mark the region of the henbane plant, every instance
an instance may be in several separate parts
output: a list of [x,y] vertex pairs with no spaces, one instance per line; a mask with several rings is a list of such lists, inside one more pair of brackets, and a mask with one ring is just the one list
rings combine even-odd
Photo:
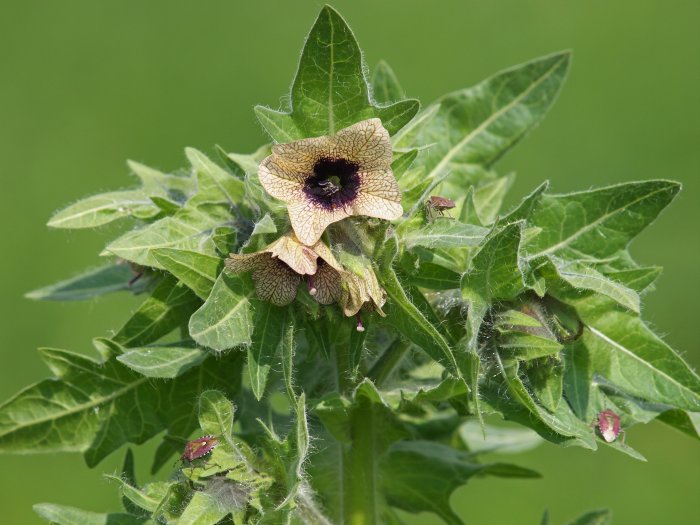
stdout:
[[[570,54],[562,51],[501,72],[473,87],[451,93],[421,109],[417,100],[407,99],[391,68],[380,62],[370,76],[352,31],[336,10],[324,6],[306,40],[286,108],[282,112],[258,105],[254,112],[271,141],[250,155],[217,151],[218,161],[187,148],[188,171],[168,174],[132,161],[128,167],[142,182],[138,188],[88,197],[55,214],[48,223],[55,228],[95,228],[114,221],[130,221],[133,228],[105,246],[105,266],[28,294],[42,300],[80,300],[122,290],[145,296],[142,304],[112,336],[95,338],[96,357],[59,349],[40,349],[53,377],[27,387],[0,406],[0,451],[10,453],[81,452],[90,468],[111,454],[155,438],[159,442],[150,469],[161,481],[138,485],[131,448],[126,449],[123,471],[107,476],[122,494],[123,512],[101,514],[53,504],[36,505],[37,514],[57,524],[401,524],[409,513],[432,512],[449,524],[464,523],[448,504],[454,490],[476,476],[537,478],[537,472],[510,464],[483,462],[482,453],[531,447],[543,441],[595,450],[604,444],[640,460],[644,457],[634,449],[634,425],[657,419],[696,438],[700,436],[700,377],[640,319],[641,298],[651,290],[661,268],[640,266],[628,255],[627,246],[674,198],[681,186],[667,179],[633,182],[568,194],[553,194],[545,181],[512,209],[501,209],[513,177],[494,172],[494,163],[540,122],[556,98],[569,67]],[[593,511],[576,520],[577,524],[609,523],[609,511]]]

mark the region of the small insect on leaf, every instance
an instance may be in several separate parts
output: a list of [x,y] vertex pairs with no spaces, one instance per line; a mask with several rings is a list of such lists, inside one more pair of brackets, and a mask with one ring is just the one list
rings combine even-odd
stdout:
[[211,435],[207,435],[188,442],[181,457],[181,461],[190,463],[195,460],[203,457],[210,453],[219,443],[219,439]]
[[606,409],[598,414],[597,423],[598,428],[604,440],[609,443],[615,441],[621,432],[620,418],[616,413],[609,409]]
[[426,203],[426,208],[428,219],[432,221],[436,217],[440,216],[441,217],[445,215],[445,211],[455,208],[456,205],[454,201],[448,198],[437,196],[431,196]]

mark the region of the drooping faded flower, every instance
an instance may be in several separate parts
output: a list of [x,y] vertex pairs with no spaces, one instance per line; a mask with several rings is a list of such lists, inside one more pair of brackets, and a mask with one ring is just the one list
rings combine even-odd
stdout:
[[379,119],[374,118],[360,122],[344,129],[332,136],[310,138],[273,146],[272,153],[261,162],[258,173],[262,185],[270,195],[288,203],[288,211],[294,232],[300,241],[309,246],[317,242],[328,225],[354,215],[361,215],[390,220],[398,219],[403,212],[400,202],[400,191],[391,169],[392,151],[389,135]]
[[247,254],[230,254],[225,263],[228,270],[234,273],[252,271],[256,294],[259,299],[267,301],[279,306],[287,305],[295,299],[298,286],[302,279],[307,279],[310,294],[323,304],[329,304],[339,299],[341,292],[339,273],[343,270],[327,246],[320,241],[310,247],[300,243],[293,233],[288,233],[258,252]]
[[[385,293],[378,282],[374,272],[371,268],[367,267],[362,269],[360,274],[349,271],[342,272],[342,292],[340,298],[339,303],[345,315],[349,317],[358,314],[362,307],[367,303],[382,316],[384,315],[381,309],[386,300]],[[359,320],[358,329],[361,327],[361,320]]]

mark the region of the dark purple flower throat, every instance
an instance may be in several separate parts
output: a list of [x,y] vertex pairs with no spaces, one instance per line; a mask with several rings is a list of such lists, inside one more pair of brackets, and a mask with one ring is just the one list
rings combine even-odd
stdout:
[[359,167],[357,163],[341,158],[334,158],[322,157],[315,163],[312,174],[306,179],[303,191],[312,202],[322,208],[330,210],[343,207],[354,200],[357,196],[360,183],[360,178],[358,173]]

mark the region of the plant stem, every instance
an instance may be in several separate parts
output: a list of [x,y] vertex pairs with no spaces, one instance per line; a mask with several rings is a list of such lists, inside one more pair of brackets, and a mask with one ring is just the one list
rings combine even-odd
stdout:
[[376,361],[368,373],[367,376],[374,381],[375,385],[380,386],[387,379],[404,356],[410,347],[411,344],[401,338],[397,338]]
[[344,505],[344,525],[374,525],[379,523],[378,512],[378,493],[376,469],[377,456],[375,448],[377,438],[373,411],[368,407],[356,407],[353,411],[350,422],[352,442],[343,457]]

